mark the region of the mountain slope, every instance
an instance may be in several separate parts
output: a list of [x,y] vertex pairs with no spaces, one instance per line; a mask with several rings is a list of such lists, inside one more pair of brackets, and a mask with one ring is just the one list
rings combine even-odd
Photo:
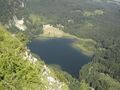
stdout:
[[[27,8],[29,13],[23,10],[26,3],[24,2],[27,0],[0,0],[0,23],[5,24],[0,26],[0,90],[58,90],[90,90],[88,89],[95,90],[120,90],[120,54],[119,56],[120,50],[120,39],[119,35],[120,25],[119,26],[120,20],[119,1],[113,2],[117,0],[58,0],[29,0],[28,6]],[[101,48],[100,50],[96,51],[90,63],[84,66],[80,71],[80,77],[81,83],[77,80],[67,73],[53,67],[47,66],[40,58],[36,58],[26,47],[26,35],[31,37],[42,33],[42,28],[44,24],[50,24],[56,27],[59,25],[63,27],[62,30],[78,37],[90,38],[94,40],[98,43],[96,48]],[[25,18],[25,24],[27,25],[27,29],[24,32],[15,27],[15,23],[13,19],[14,16],[16,16],[18,20],[23,23],[23,18]],[[26,12],[29,17],[24,17]],[[15,34],[13,34],[7,31],[11,31]],[[10,21],[13,21],[12,26]]]
[[0,27],[0,90],[31,90],[29,89],[36,90],[72,90],[71,88],[74,88],[74,90],[78,90],[79,88],[79,82],[71,77],[71,76],[64,72],[56,69],[52,69],[52,68],[46,66],[44,62],[39,59],[39,60],[33,56],[32,55],[21,41],[14,35],[6,31],[6,30],[1,24]]

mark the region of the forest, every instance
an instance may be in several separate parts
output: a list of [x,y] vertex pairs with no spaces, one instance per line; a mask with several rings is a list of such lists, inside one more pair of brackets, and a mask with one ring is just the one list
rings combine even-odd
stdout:
[[[15,56],[24,50],[26,45],[32,38],[37,36],[42,33],[42,29],[44,24],[50,24],[56,27],[60,25],[64,26],[63,31],[72,35],[74,35],[79,38],[88,38],[92,39],[97,42],[96,48],[97,48],[92,57],[90,62],[82,67],[79,71],[79,80],[74,78],[67,73],[60,70],[56,70],[56,68],[50,68],[53,76],[65,83],[65,85],[62,90],[93,90],[90,88],[94,88],[94,90],[120,90],[120,24],[119,26],[120,20],[120,9],[119,0],[116,5],[115,0],[27,0],[0,0],[0,24],[1,22],[0,29],[0,90],[29,90],[29,86],[33,90],[38,86],[38,90],[46,90],[45,85],[49,87],[48,82],[42,82],[40,78],[46,78],[41,75],[42,72],[40,67],[43,67],[44,63],[42,60],[35,66],[27,61],[21,60],[21,56]],[[8,22],[12,21],[14,14],[19,18],[24,17],[27,28],[24,32],[19,30],[14,26],[14,22],[11,27]],[[25,9],[20,6],[23,1],[25,4]],[[16,38],[12,38],[12,34],[15,34]],[[108,1],[114,2],[109,4]],[[69,89],[66,87],[69,86]]]
[[80,80],[84,79],[90,86],[95,88],[95,90],[120,90],[120,41],[120,34],[119,29],[120,31],[120,24],[119,26],[120,20],[120,6],[116,4],[112,4],[107,2],[109,0],[101,0],[98,2],[95,0],[91,1],[87,0],[73,0],[75,1],[69,0],[47,0],[49,1],[41,0],[37,0],[35,1],[31,0],[28,4],[31,9],[29,9],[31,14],[32,13],[33,13],[40,16],[40,18],[46,22],[44,23],[49,23],[55,26],[59,24],[63,25],[64,27],[63,31],[71,34],[81,38],[90,38],[94,40],[98,43],[96,47],[98,48],[102,48],[101,50],[97,50],[93,56],[90,63],[84,66],[83,67],[80,71]]

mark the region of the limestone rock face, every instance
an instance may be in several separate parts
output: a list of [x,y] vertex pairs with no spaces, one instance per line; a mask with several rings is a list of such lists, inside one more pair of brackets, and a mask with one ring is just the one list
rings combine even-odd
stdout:
[[15,25],[19,30],[24,31],[28,28],[24,25],[24,19],[23,17],[20,21],[16,16],[13,16],[14,21]]

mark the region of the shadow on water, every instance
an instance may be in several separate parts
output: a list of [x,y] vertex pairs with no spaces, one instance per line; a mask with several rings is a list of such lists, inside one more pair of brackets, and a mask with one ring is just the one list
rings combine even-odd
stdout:
[[48,64],[57,64],[61,66],[63,68],[61,69],[71,74],[72,76],[77,77],[78,77],[79,71],[81,67],[85,64],[86,64],[90,61],[90,57],[88,57],[84,55],[79,51],[75,49],[70,46],[71,43],[75,41],[72,39],[67,39],[61,38],[63,39],[57,39],[41,40],[34,40],[28,45],[31,51],[36,54],[40,56],[42,60],[43,60]]

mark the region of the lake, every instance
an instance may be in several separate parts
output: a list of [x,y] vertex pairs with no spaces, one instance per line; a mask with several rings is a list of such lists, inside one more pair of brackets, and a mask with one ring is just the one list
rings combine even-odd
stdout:
[[90,57],[87,56],[81,53],[80,51],[73,48],[72,49],[71,43],[75,42],[74,41],[74,39],[56,38],[58,39],[47,39],[49,40],[36,39],[32,40],[32,41],[28,46],[31,51],[36,54],[40,56],[42,60],[44,60],[46,64],[54,64],[59,65],[62,69],[63,70],[67,72],[73,76],[76,77],[78,77],[80,68],[84,65],[88,63],[89,61],[90,63]]

